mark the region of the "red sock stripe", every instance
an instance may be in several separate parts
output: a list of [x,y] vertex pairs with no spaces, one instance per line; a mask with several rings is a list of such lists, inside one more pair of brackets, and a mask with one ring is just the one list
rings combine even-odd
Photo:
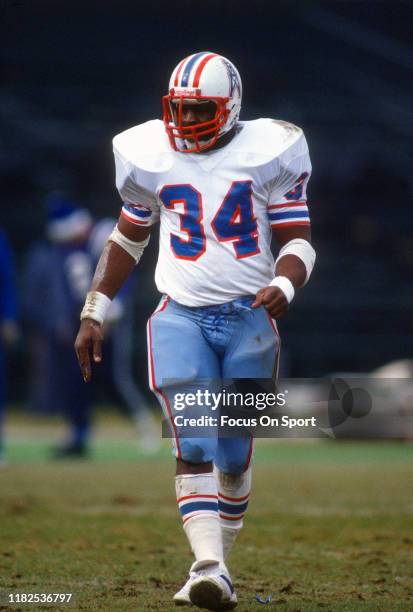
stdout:
[[209,498],[218,499],[218,496],[216,495],[208,494],[202,495],[204,494],[193,494],[195,495],[190,495],[181,497],[176,500],[179,502],[180,502],[187,499],[192,499],[201,497],[204,498]]
[[226,496],[219,492],[218,494],[220,498],[230,501],[235,502],[241,502],[246,500],[249,499],[250,493],[242,497],[236,498],[234,498]]
[[242,519],[244,517],[245,513],[239,515],[235,517],[234,516],[230,516],[219,513],[220,518],[230,521],[238,521]]
[[[199,511],[184,518],[183,519],[183,524],[184,524],[189,520],[192,518],[194,518],[201,515],[205,516],[206,513],[201,511]],[[210,510],[209,515],[210,516],[215,516],[218,514],[215,512],[211,512]]]

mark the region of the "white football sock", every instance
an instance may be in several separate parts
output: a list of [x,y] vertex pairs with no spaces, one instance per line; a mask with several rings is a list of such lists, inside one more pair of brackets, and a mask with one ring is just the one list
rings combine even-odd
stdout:
[[183,520],[183,526],[195,557],[195,561],[190,571],[197,571],[205,567],[217,564],[226,572],[223,555],[223,548],[220,521],[218,511],[218,500],[217,483],[213,472],[201,474],[187,474],[176,476],[175,480],[176,488],[176,494],[180,512]]
[[224,560],[226,560],[243,525],[243,518],[247,509],[251,486],[251,464],[246,471],[239,475],[233,475],[224,473],[214,466],[214,471],[218,485],[218,493],[219,513],[221,524],[223,546]]

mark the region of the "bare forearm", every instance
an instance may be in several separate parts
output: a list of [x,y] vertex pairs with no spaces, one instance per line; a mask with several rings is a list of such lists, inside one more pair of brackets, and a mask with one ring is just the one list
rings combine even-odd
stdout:
[[123,249],[116,243],[109,241],[106,245],[99,260],[92,283],[91,290],[100,292],[113,299],[116,294],[122,286],[135,266],[135,260]]
[[297,257],[293,255],[286,255],[278,261],[276,265],[275,272],[276,276],[283,276],[288,278],[291,282],[295,288],[299,288],[304,284],[306,277],[306,269],[304,263]]
[[[282,254],[284,249],[295,242],[300,242],[307,245],[311,251],[311,230],[310,226],[301,226],[285,228],[281,226],[275,230],[276,239],[280,249],[280,253],[276,263],[275,276],[282,276],[288,278],[296,289],[303,286],[306,281],[308,273],[306,266],[303,260],[303,247],[298,246],[298,250],[297,254],[289,253]],[[308,252],[305,257],[308,258]]]
[[285,314],[295,294],[295,289],[303,286],[309,278],[315,259],[315,253],[310,243],[311,235],[309,226],[288,228],[276,228],[275,232],[277,240],[281,248],[276,262],[275,277],[268,286],[259,290],[256,295],[256,301],[251,305],[255,308],[263,305],[272,316],[277,318]]

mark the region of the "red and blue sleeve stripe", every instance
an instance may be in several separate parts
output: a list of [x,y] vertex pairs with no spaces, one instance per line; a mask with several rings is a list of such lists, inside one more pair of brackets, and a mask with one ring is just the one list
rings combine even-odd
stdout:
[[121,216],[130,222],[137,225],[148,226],[152,225],[157,219],[156,218],[153,211],[139,204],[124,202],[121,212]]
[[268,206],[268,217],[271,227],[279,226],[302,225],[310,225],[310,220],[309,211],[305,200],[291,202],[285,202],[278,204],[272,204]]

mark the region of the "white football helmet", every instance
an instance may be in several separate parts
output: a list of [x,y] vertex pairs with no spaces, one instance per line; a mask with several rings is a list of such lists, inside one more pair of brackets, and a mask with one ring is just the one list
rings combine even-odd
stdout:
[[[229,60],[222,56],[211,52],[200,52],[189,56],[180,61],[172,73],[169,83],[169,94],[163,97],[163,118],[166,131],[173,149],[177,151],[191,153],[203,151],[212,147],[221,136],[229,131],[238,120],[241,108],[242,90],[241,79],[237,69]],[[183,104],[198,104],[212,101],[215,105],[215,114],[211,120],[185,126],[182,121],[182,114]]]

